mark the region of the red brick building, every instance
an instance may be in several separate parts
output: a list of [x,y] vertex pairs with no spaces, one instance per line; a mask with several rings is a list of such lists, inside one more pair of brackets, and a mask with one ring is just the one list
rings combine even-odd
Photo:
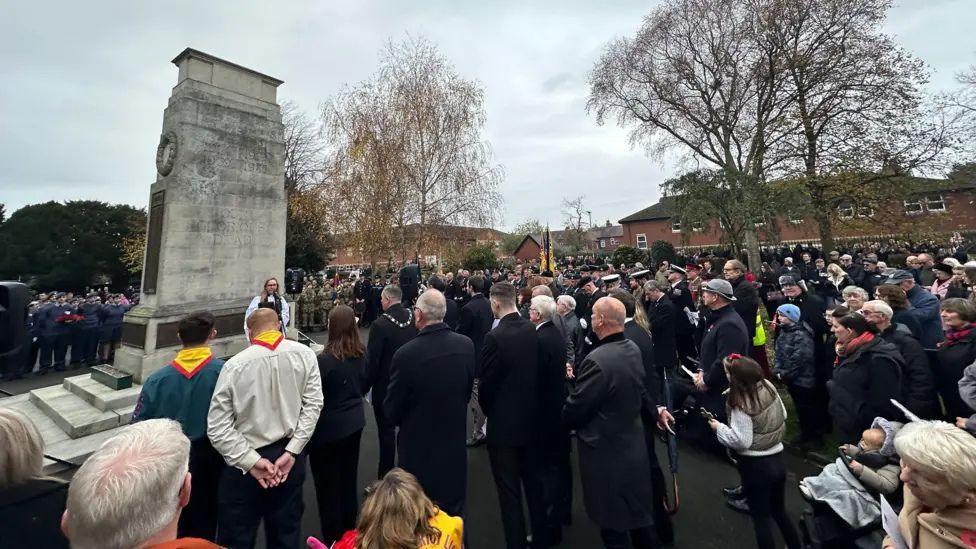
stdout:
[[[584,252],[592,254],[611,254],[617,247],[623,243],[623,227],[619,225],[613,225],[607,219],[606,226],[588,228],[583,236]],[[539,259],[540,255],[542,238],[542,234],[526,234],[512,255],[517,259],[524,262]],[[550,235],[553,241],[554,253],[560,254],[559,248],[564,247],[569,239],[570,229],[550,231]]]
[[[502,256],[499,248],[504,233],[495,229],[449,225],[427,226],[425,241],[427,241],[420,251],[420,264],[436,265],[438,261],[443,262],[457,263],[467,250],[474,245],[492,244],[496,249],[496,255]],[[402,264],[407,260],[415,259],[417,238],[419,238],[419,227],[416,223],[404,227],[403,242],[391,242],[389,253],[383,257],[377,258],[377,262]],[[362,250],[348,244],[339,235],[335,258],[329,267],[360,267],[369,265],[370,259],[363,256]]]
[[[834,238],[866,238],[915,233],[950,234],[955,231],[970,232],[976,230],[976,181],[966,181],[913,178],[913,186],[919,190],[900,204],[891,204],[885,209],[888,215],[845,206],[838,211],[838,222],[834,226]],[[665,196],[657,203],[621,219],[622,231],[622,243],[646,250],[655,240],[664,240],[677,247],[720,246],[722,234],[718,223],[714,221],[685,228],[674,214],[674,197]],[[785,243],[818,242],[819,235],[816,223],[810,219],[789,219],[785,216],[776,220],[779,231],[779,241]]]

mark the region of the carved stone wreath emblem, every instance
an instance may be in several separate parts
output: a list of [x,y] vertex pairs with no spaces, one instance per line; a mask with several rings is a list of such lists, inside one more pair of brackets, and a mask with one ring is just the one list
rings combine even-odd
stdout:
[[157,149],[156,160],[156,166],[159,174],[165,177],[171,172],[174,165],[178,150],[177,138],[175,132],[169,131],[162,135]]

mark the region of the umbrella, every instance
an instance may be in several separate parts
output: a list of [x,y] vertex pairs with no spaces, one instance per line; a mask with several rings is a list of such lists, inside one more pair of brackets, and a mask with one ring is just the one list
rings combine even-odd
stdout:
[[[678,478],[678,457],[677,440],[676,435],[666,429],[664,435],[666,439],[668,451],[669,467],[672,476],[673,496],[673,503],[669,502],[667,492],[662,496],[664,500],[664,507],[667,512],[672,515],[677,514],[680,504],[680,500]],[[665,404],[668,411],[671,412],[673,408],[672,398],[668,380],[668,376],[666,368],[662,368],[663,381],[662,388]]]

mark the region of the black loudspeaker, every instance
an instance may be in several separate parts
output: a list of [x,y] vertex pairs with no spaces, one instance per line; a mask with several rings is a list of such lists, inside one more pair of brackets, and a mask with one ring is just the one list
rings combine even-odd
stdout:
[[27,329],[28,321],[28,309],[31,299],[31,293],[27,286],[21,283],[5,281],[0,283],[0,372],[9,372],[13,365],[19,366],[26,358],[25,354],[30,351],[30,336]]
[[290,268],[286,270],[285,283],[286,293],[293,294],[301,293],[303,289],[305,273],[303,269],[297,268]]

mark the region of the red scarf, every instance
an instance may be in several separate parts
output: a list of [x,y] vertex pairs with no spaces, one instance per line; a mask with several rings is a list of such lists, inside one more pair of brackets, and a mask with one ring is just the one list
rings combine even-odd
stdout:
[[869,332],[864,332],[859,336],[855,337],[846,344],[838,344],[835,348],[837,356],[835,364],[839,364],[841,358],[852,354],[858,349],[871,342],[875,337],[873,333]]
[[938,344],[939,347],[948,347],[960,342],[976,328],[972,323],[966,323],[962,328],[956,329],[951,329],[945,334],[946,338],[944,341]]

